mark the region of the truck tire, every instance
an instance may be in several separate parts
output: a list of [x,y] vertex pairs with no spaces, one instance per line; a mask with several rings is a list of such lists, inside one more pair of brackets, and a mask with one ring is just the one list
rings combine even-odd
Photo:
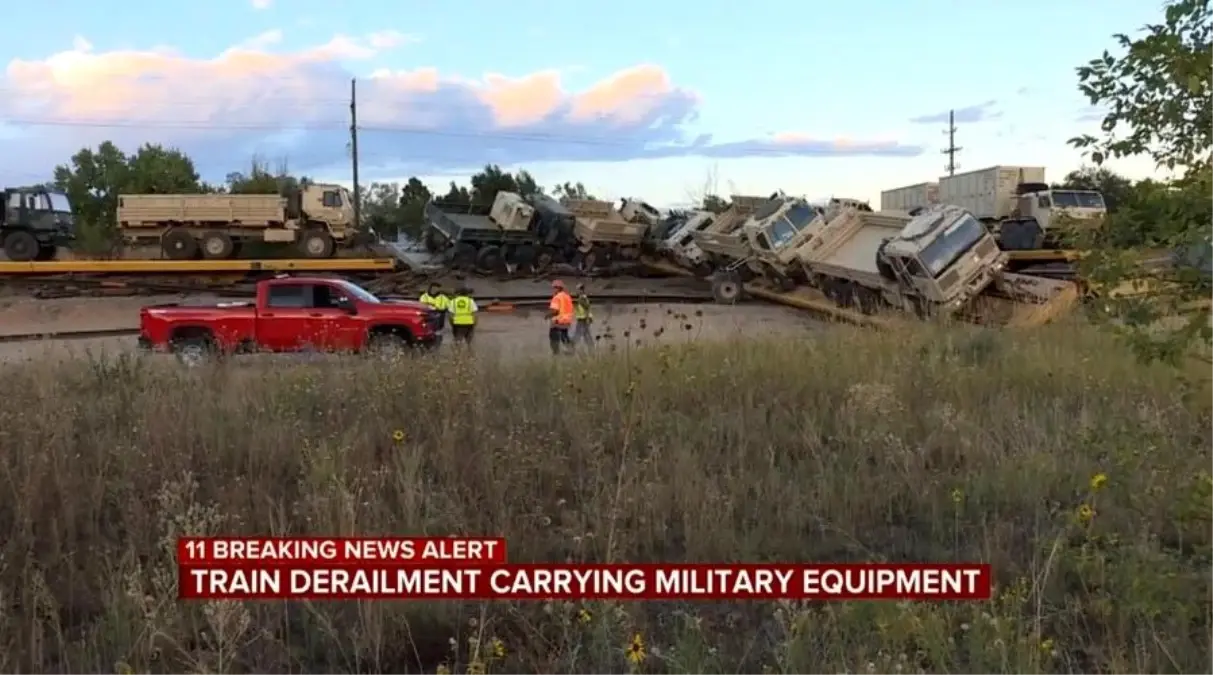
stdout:
[[171,229],[161,237],[161,247],[165,256],[172,260],[190,260],[196,257],[199,249],[197,240],[187,231],[182,229]]
[[217,352],[213,341],[207,337],[197,336],[177,340],[172,343],[172,351],[174,355],[181,364],[189,368],[198,367],[212,360]]
[[26,262],[35,260],[39,252],[40,246],[36,238],[32,233],[22,230],[18,230],[8,233],[4,238],[3,245],[4,251],[9,260],[16,262]]
[[332,257],[335,251],[335,245],[331,236],[323,230],[313,229],[303,233],[299,242],[299,249],[305,258],[314,259],[326,259]]
[[503,257],[501,248],[493,245],[486,245],[477,252],[475,265],[477,270],[486,273],[498,273],[502,268]]
[[383,358],[391,358],[405,353],[411,345],[407,336],[396,331],[371,333],[367,338],[366,353],[372,357]]
[[458,269],[467,269],[473,267],[477,258],[477,250],[473,245],[466,243],[460,243],[455,246],[452,255],[452,266]]
[[38,252],[35,259],[38,261],[51,261],[55,259],[57,254],[57,246],[53,244],[40,244]]
[[204,258],[209,259],[221,260],[230,258],[234,255],[235,243],[231,236],[224,232],[220,231],[208,231],[203,234],[200,241],[200,248]]
[[535,256],[533,266],[534,271],[539,273],[546,272],[558,259],[558,253],[552,246],[544,246],[539,249]]
[[720,304],[732,305],[737,303],[740,299],[742,294],[742,285],[740,279],[736,274],[730,273],[722,273],[712,280],[712,292],[715,301]]
[[507,257],[507,262],[516,266],[516,270],[520,273],[525,274],[530,273],[534,270],[537,254],[536,248],[528,244],[523,244],[514,248],[511,256]]
[[441,251],[443,241],[438,233],[437,233],[432,229],[427,229],[423,238],[423,245],[428,253],[435,254]]

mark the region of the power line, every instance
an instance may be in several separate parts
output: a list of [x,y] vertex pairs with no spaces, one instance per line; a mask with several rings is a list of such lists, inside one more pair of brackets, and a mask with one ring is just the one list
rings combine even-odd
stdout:
[[953,176],[958,167],[955,162],[955,157],[963,148],[955,146],[955,135],[956,129],[954,117],[954,110],[949,110],[949,126],[947,130],[948,140],[948,146],[940,152],[948,157],[948,164],[944,167],[948,172],[949,176]]

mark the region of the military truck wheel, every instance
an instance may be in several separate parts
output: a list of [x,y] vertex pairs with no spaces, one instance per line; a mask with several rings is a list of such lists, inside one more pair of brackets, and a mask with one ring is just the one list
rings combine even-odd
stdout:
[[226,233],[219,231],[208,231],[202,235],[200,247],[204,258],[220,260],[230,258],[234,253],[235,247],[235,243],[231,236]]
[[720,275],[712,281],[712,291],[715,301],[720,304],[725,304],[729,305],[736,304],[740,298],[742,293],[742,284],[739,277],[736,274],[730,273]]
[[533,268],[535,272],[546,272],[558,258],[556,250],[551,247],[546,246],[539,249],[536,254],[534,259]]
[[476,258],[476,267],[478,271],[489,273],[496,273],[502,270],[503,257],[501,248],[497,246],[489,245],[481,248],[478,252]]
[[181,229],[171,229],[161,237],[161,248],[166,257],[173,260],[189,260],[196,257],[199,249],[198,243],[189,232]]
[[38,252],[35,259],[38,261],[49,261],[54,260],[57,254],[57,246],[53,244],[40,244],[39,247]]
[[310,230],[303,233],[299,243],[299,247],[304,256],[311,259],[323,259],[332,257],[335,250],[335,245],[331,236],[326,232],[322,230]]
[[457,268],[462,269],[467,269],[474,265],[477,258],[477,250],[473,245],[466,243],[460,243],[455,246],[452,257],[452,265]]
[[521,273],[528,273],[533,271],[537,254],[536,247],[524,244],[518,246],[513,249],[512,254],[507,257],[507,262],[516,266],[517,271]]
[[9,260],[17,262],[25,262],[35,260],[39,251],[39,244],[33,234],[25,231],[14,231],[5,236],[3,242],[4,251]]

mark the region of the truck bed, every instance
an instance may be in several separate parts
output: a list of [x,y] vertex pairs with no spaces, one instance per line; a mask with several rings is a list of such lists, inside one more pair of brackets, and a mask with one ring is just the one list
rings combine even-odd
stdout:
[[425,217],[428,223],[437,229],[450,240],[458,242],[528,242],[534,240],[535,236],[530,230],[504,230],[496,225],[486,213],[462,212],[442,208],[430,203],[425,206]]
[[117,216],[119,224],[124,228],[159,227],[166,223],[209,225],[222,225],[237,224],[244,227],[260,227],[281,226],[285,221],[287,200],[279,195],[216,195],[188,194],[168,195],[152,194],[148,195],[120,195]]
[[747,240],[738,232],[726,233],[706,231],[697,231],[692,233],[693,240],[704,253],[723,257],[732,260],[740,260],[750,256],[751,250]]

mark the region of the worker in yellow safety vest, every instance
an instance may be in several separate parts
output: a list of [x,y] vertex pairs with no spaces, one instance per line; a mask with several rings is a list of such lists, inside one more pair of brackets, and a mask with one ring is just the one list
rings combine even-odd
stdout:
[[549,335],[549,342],[553,354],[560,354],[564,345],[572,346],[569,332],[574,320],[574,303],[563,282],[555,279],[552,283],[553,295],[549,304],[549,318],[550,322]]
[[422,294],[419,299],[420,302],[429,306],[433,309],[442,313],[445,325],[450,302],[449,298],[442,290],[439,284],[435,283],[431,283],[428,287],[427,291]]
[[449,308],[452,336],[456,343],[460,342],[470,345],[476,322],[476,316],[479,309],[472,295],[472,291],[466,286],[461,286],[456,291],[454,297],[450,299]]
[[592,332],[593,315],[591,309],[591,303],[583,282],[577,285],[577,294],[574,300],[575,329],[572,340],[574,345],[579,342],[583,342],[591,349],[594,345],[594,340]]

